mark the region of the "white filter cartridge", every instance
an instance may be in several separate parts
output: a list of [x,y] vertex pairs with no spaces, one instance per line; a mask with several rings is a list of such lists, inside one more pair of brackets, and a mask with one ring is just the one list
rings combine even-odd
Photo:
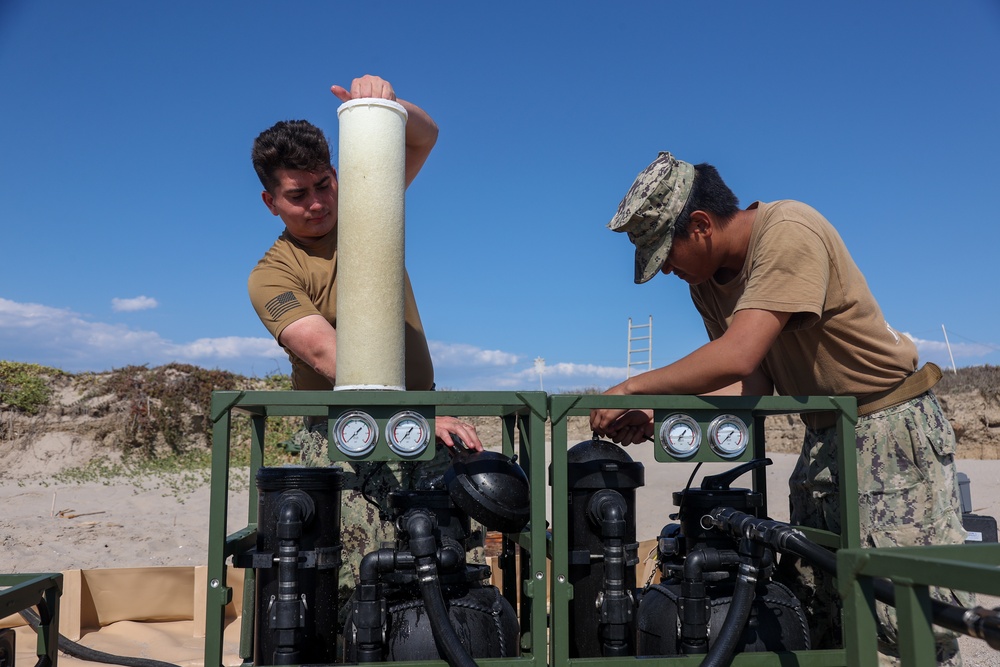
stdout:
[[337,355],[336,390],[357,389],[403,390],[405,385],[404,240],[405,202],[405,140],[406,110],[398,103],[385,99],[365,98],[348,101],[339,107],[339,181],[337,291]]

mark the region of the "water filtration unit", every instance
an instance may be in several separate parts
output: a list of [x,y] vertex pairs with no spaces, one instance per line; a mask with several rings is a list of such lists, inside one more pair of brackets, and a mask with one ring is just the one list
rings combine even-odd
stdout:
[[[539,392],[218,392],[214,399],[213,478],[205,664],[221,666],[223,610],[233,593],[225,581],[229,564],[245,567],[240,654],[246,665],[439,661],[450,664],[549,665],[712,665],[861,665],[875,654],[873,596],[896,601],[892,586],[853,583],[869,569],[867,556],[845,576],[845,649],[811,650],[799,600],[774,577],[774,563],[786,553],[813,558],[828,571],[866,551],[858,549],[857,469],[853,456],[852,399],[547,396]],[[355,598],[342,601],[331,584],[340,561],[336,500],[340,492],[337,466],[353,460],[427,460],[434,451],[404,448],[388,434],[403,420],[421,417],[430,434],[436,414],[491,417],[500,425],[496,452],[457,452],[447,473],[428,488],[391,494],[389,508],[396,531],[394,541],[374,546],[364,557]],[[842,535],[791,526],[769,520],[764,421],[770,415],[820,411],[834,412],[840,430]],[[262,467],[266,419],[289,415],[326,416],[331,426],[330,469]],[[567,422],[597,407],[641,407],[654,410],[655,441],[628,450],[598,439],[569,444]],[[247,527],[230,532],[225,524],[232,416],[248,414],[251,426],[251,471],[258,483],[251,490]],[[967,561],[936,573],[977,571],[947,585],[974,590],[998,578],[986,570],[997,557],[993,545],[964,546]],[[501,556],[487,566],[469,563],[471,521],[503,534]],[[654,581],[637,580],[636,573],[648,555],[638,549],[637,523],[660,519]],[[650,502],[651,466],[682,466],[689,481]],[[334,427],[346,416],[369,423],[374,437],[361,451],[339,440]],[[942,609],[934,605],[935,621],[962,631],[966,610]],[[918,605],[901,608],[901,623],[923,638]],[[989,615],[979,614],[976,632],[995,637]],[[909,573],[926,593],[932,572]],[[350,610],[344,627],[335,622],[338,609]]]

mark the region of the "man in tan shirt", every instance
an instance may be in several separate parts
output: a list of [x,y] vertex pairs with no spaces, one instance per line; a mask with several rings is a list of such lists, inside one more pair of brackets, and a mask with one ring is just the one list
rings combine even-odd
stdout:
[[[637,178],[608,227],[627,234],[635,246],[635,283],[645,283],[659,273],[674,274],[689,284],[692,300],[702,316],[711,341],[675,362],[628,379],[605,393],[613,395],[661,394],[846,395],[858,397],[859,413],[856,432],[859,472],[862,544],[868,547],[964,543],[954,458],[956,446],[954,434],[930,388],[941,373],[933,364],[917,370],[918,353],[913,342],[890,327],[834,226],[813,208],[796,201],[755,202],[744,210],[711,164],[691,165],[663,152]],[[840,532],[835,428],[820,417],[807,417],[805,443],[790,482],[791,523]],[[839,601],[828,577],[797,573],[797,596],[806,604],[814,648],[828,648],[840,642]],[[605,409],[592,411],[591,425],[596,433],[624,444],[640,443],[653,435],[652,411]],[[899,664],[893,611],[880,604],[880,659],[885,664]],[[938,639],[939,664],[962,664],[954,636],[942,634]],[[935,592],[943,600],[968,606],[967,595],[944,590]]]
[[[283,222],[286,228],[250,274],[248,285],[251,301],[262,322],[288,354],[292,367],[292,385],[295,390],[331,390],[335,385],[337,362],[336,303],[338,187],[336,171],[332,168],[328,141],[320,129],[305,120],[281,121],[257,136],[252,151],[253,165],[264,188],[261,197],[266,208]],[[354,587],[362,555],[394,537],[395,533],[386,511],[389,492],[417,488],[440,476],[450,463],[449,449],[459,437],[470,449],[481,450],[483,446],[473,425],[449,416],[437,415],[434,422],[439,448],[432,461],[385,463],[361,461],[344,464],[341,538],[345,562],[340,575],[342,602]],[[392,85],[378,77],[367,75],[353,80],[350,89],[334,85],[330,91],[343,102],[358,98],[385,98],[403,105],[408,113],[405,135],[405,182],[408,187],[422,168],[438,138],[438,127],[424,109],[396,97]],[[432,361],[408,275],[405,281],[405,382],[407,390],[430,390],[435,386]],[[294,437],[302,449],[302,462],[308,465],[328,465],[326,419],[308,425]]]

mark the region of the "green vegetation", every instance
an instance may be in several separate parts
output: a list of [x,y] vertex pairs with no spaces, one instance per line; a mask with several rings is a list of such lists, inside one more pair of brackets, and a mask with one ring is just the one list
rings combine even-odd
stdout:
[[34,364],[5,361],[0,361],[0,404],[29,415],[35,415],[49,403],[52,393],[48,383],[50,377],[65,375],[62,371]]
[[93,391],[113,394],[124,407],[120,411],[118,445],[126,451],[136,450],[147,457],[155,457],[163,447],[172,454],[183,454],[190,446],[193,438],[208,439],[212,430],[209,409],[213,390],[232,390],[237,388],[237,376],[226,371],[210,370],[184,364],[169,364],[152,369],[142,366],[130,366],[111,372]]

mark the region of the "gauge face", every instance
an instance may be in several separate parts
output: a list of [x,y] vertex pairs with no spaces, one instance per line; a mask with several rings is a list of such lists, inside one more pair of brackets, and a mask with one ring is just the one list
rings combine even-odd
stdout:
[[378,427],[373,417],[364,412],[358,411],[350,411],[340,416],[335,424],[334,440],[337,447],[341,452],[353,456],[361,456],[369,453],[375,448],[378,438]]
[[678,413],[668,416],[661,425],[660,434],[661,446],[670,454],[679,458],[686,458],[694,454],[700,446],[702,434],[700,425],[690,416]]
[[747,448],[749,441],[749,433],[747,425],[739,418],[733,415],[721,415],[712,422],[709,429],[709,435],[712,449],[719,455],[725,458],[734,458],[740,456]]
[[387,425],[387,436],[390,449],[398,454],[411,456],[423,452],[430,442],[430,429],[427,419],[420,414],[410,411],[405,411],[392,416]]

